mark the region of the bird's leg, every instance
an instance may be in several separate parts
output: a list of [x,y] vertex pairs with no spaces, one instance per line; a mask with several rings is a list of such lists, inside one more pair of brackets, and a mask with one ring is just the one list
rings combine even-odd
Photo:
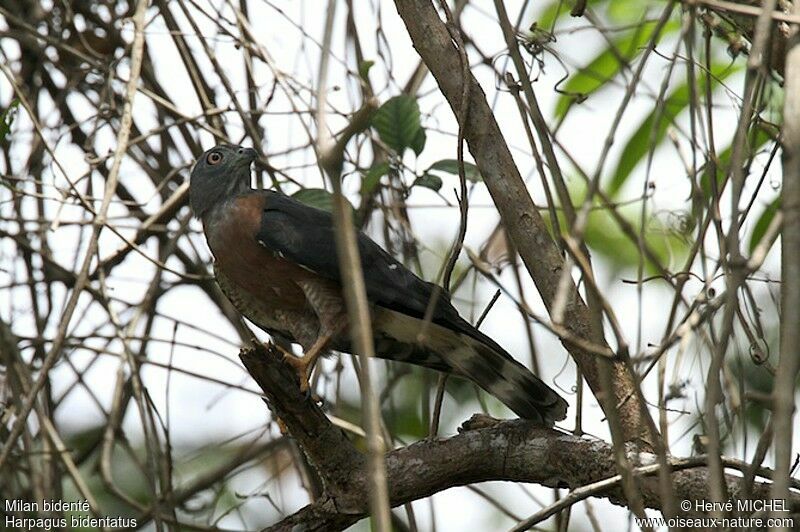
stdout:
[[301,390],[305,391],[309,390],[309,378],[317,358],[326,351],[332,340],[344,330],[347,324],[346,311],[340,288],[322,279],[308,279],[296,282],[306,297],[308,304],[316,315],[319,321],[320,327],[316,340],[305,352],[304,356],[300,359],[294,359],[290,362],[295,368],[300,376]]
[[283,356],[284,359],[291,358],[296,358],[294,354],[289,350],[285,348],[274,342],[268,342],[266,345],[269,347],[273,347],[279,351]]
[[320,355],[324,354],[333,338],[339,331],[331,331],[319,335],[309,349],[307,349],[302,357],[298,357],[285,353],[284,360],[291,365],[298,374],[301,391],[306,392],[309,390],[309,379],[314,366]]

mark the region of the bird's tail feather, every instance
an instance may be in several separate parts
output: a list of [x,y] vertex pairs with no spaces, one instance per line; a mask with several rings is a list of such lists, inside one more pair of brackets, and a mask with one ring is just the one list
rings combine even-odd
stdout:
[[[534,420],[548,427],[566,417],[567,402],[536,376],[500,348],[490,346],[469,335],[430,323],[421,339],[408,337],[408,330],[419,331],[419,320],[397,313],[392,321],[393,327],[381,327],[387,335],[376,339],[376,351],[379,356],[386,354],[388,358],[407,362],[443,371],[448,371],[469,379],[501,401],[522,418]],[[380,346],[381,342],[397,343],[393,345]],[[402,323],[413,319],[416,323]]]
[[530,371],[512,358],[499,353],[494,349],[463,333],[456,333],[463,342],[462,346],[448,352],[444,351],[439,354],[453,367],[456,373],[468,378],[502,402],[522,418],[534,420],[546,426],[552,426],[555,422],[566,417],[567,403],[547,385]]

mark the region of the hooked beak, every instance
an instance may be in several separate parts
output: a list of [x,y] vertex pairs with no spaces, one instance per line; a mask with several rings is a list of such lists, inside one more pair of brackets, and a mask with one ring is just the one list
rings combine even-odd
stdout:
[[257,154],[256,150],[252,148],[240,147],[238,150],[238,154],[242,156],[244,160],[248,165],[257,159]]

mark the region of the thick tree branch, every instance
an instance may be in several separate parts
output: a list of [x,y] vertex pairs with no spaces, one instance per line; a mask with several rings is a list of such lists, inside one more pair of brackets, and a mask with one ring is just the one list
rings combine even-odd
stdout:
[[[548,310],[552,310],[558,292],[564,261],[542,218],[535,208],[483,91],[474,76],[470,73],[470,109],[465,129],[465,138],[508,232],[534,281]],[[396,5],[416,49],[436,79],[442,92],[455,112],[459,109],[462,91],[462,70],[458,53],[443,22],[431,3],[409,0],[396,0]],[[644,442],[650,449],[656,436],[651,430],[652,424],[645,421],[646,410],[642,408],[635,393],[635,383],[621,361],[608,361],[585,351],[575,344],[564,342],[566,348],[574,358],[594,393],[598,395],[602,390],[599,368],[600,364],[610,364],[613,378],[613,396],[618,406],[625,440]],[[588,309],[573,283],[569,280],[563,323],[573,335],[585,339],[595,338]]]
[[354,491],[364,492],[364,487],[351,484],[357,480],[352,475],[353,469],[362,469],[365,463],[363,455],[359,453],[341,429],[333,425],[309,394],[301,392],[296,374],[282,359],[283,355],[273,346],[265,346],[258,344],[252,349],[245,349],[240,353],[240,357],[247,370],[263,390],[270,408],[298,442],[323,481],[328,492],[334,494],[342,494]]

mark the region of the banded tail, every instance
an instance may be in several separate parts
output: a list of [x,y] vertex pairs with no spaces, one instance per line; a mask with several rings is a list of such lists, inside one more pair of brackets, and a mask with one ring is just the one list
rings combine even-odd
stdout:
[[568,406],[565,400],[546,384],[513,358],[495,342],[464,321],[459,323],[459,332],[432,322],[428,324],[423,342],[419,343],[417,339],[423,320],[387,309],[379,309],[374,315],[374,328],[376,332],[376,355],[383,358],[411,363],[440,371],[445,371],[469,379],[502,402],[523,419],[528,419],[549,427],[566,416]]

